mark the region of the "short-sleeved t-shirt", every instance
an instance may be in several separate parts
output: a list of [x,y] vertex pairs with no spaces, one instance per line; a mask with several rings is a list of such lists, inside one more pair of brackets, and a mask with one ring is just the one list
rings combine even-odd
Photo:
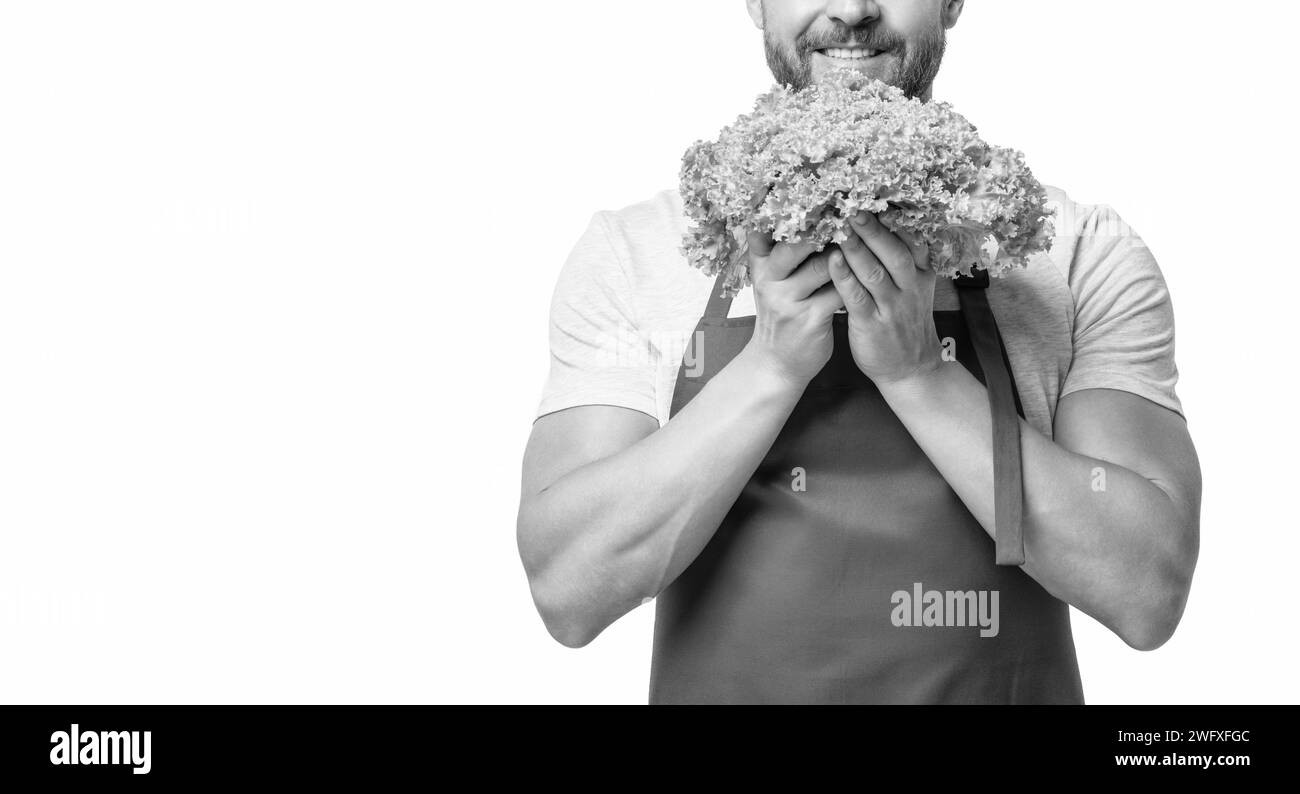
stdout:
[[[1029,266],[992,281],[988,296],[1005,345],[1028,423],[1050,438],[1058,400],[1071,392],[1096,388],[1125,390],[1181,414],[1174,354],[1174,318],[1166,284],[1156,261],[1137,233],[1108,205],[1076,203],[1058,188],[1047,186],[1049,205],[1057,211],[1052,249],[1030,259]],[[595,212],[564,264],[550,306],[550,368],[537,416],[583,405],[613,405],[640,411],[665,424],[681,359],[708,298],[714,279],[688,266],[680,247],[687,224],[678,190],[667,189],[629,207]],[[959,309],[953,282],[940,277],[935,290],[935,311]],[[752,288],[744,288],[731,304],[730,317],[755,314]]]

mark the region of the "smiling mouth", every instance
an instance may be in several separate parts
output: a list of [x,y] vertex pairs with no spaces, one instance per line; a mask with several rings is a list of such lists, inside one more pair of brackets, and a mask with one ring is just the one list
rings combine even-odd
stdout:
[[861,61],[876,57],[886,51],[864,48],[825,48],[814,51],[830,59],[848,61]]
[[841,61],[849,64],[865,62],[889,52],[888,49],[873,49],[866,47],[827,47],[822,49],[813,49],[818,55],[833,61]]

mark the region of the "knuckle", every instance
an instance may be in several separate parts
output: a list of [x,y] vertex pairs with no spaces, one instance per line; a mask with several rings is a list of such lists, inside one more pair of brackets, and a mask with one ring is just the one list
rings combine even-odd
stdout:
[[878,265],[870,267],[864,275],[864,280],[873,284],[878,284],[884,281],[886,274],[885,268]]
[[860,286],[856,286],[851,289],[846,297],[848,302],[856,306],[864,304],[868,297],[868,292]]

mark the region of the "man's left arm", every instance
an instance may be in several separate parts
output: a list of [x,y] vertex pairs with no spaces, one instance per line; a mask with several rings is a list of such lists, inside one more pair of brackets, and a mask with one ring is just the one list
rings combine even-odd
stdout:
[[[1100,299],[1085,301],[1076,342],[1076,362],[1057,406],[1052,439],[1021,420],[1025,563],[1021,568],[1050,593],[1102,622],[1135,649],[1154,649],[1169,639],[1183,614],[1199,547],[1200,470],[1183,416],[1137,393],[1163,398],[1149,383],[1172,370],[1172,316],[1154,279],[1153,261],[1132,261],[1129,269],[1148,271],[1146,290],[1138,281],[1111,284],[1112,292],[1092,291]],[[990,535],[995,535],[992,431],[987,390],[966,368],[941,361],[931,310],[935,277],[925,249],[888,232],[873,215],[862,214],[853,224],[855,231],[831,260],[831,275],[849,313],[850,340],[856,360],[954,491]],[[1152,371],[1146,344],[1129,334],[1136,329],[1166,352]],[[1132,237],[1125,250],[1108,250],[1107,255],[1128,259],[1140,249]]]
[[[1023,530],[1026,563],[1021,567],[1051,594],[1099,620],[1132,647],[1149,651],[1169,639],[1182,616],[1198,552],[1200,475],[1196,454],[1183,417],[1138,395],[1111,389],[1088,389],[1069,394],[1058,403],[1054,441],[1020,420],[1024,485]],[[987,391],[965,367],[942,365],[923,374],[882,385],[881,392],[941,474],[988,533],[994,535],[993,450]]]

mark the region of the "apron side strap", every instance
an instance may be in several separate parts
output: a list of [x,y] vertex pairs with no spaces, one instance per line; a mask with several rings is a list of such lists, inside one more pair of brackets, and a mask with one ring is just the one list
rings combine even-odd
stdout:
[[980,366],[984,374],[991,412],[995,500],[995,529],[996,563],[1000,565],[1023,565],[1025,561],[1023,537],[1023,481],[1019,418],[1016,408],[1016,396],[1009,372],[1003,358],[996,322],[987,298],[988,274],[979,270],[975,278],[959,277],[956,284],[960,304]]
[[727,319],[734,296],[724,296],[724,286],[728,271],[724,268],[718,274],[712,287],[703,317],[709,319]]

